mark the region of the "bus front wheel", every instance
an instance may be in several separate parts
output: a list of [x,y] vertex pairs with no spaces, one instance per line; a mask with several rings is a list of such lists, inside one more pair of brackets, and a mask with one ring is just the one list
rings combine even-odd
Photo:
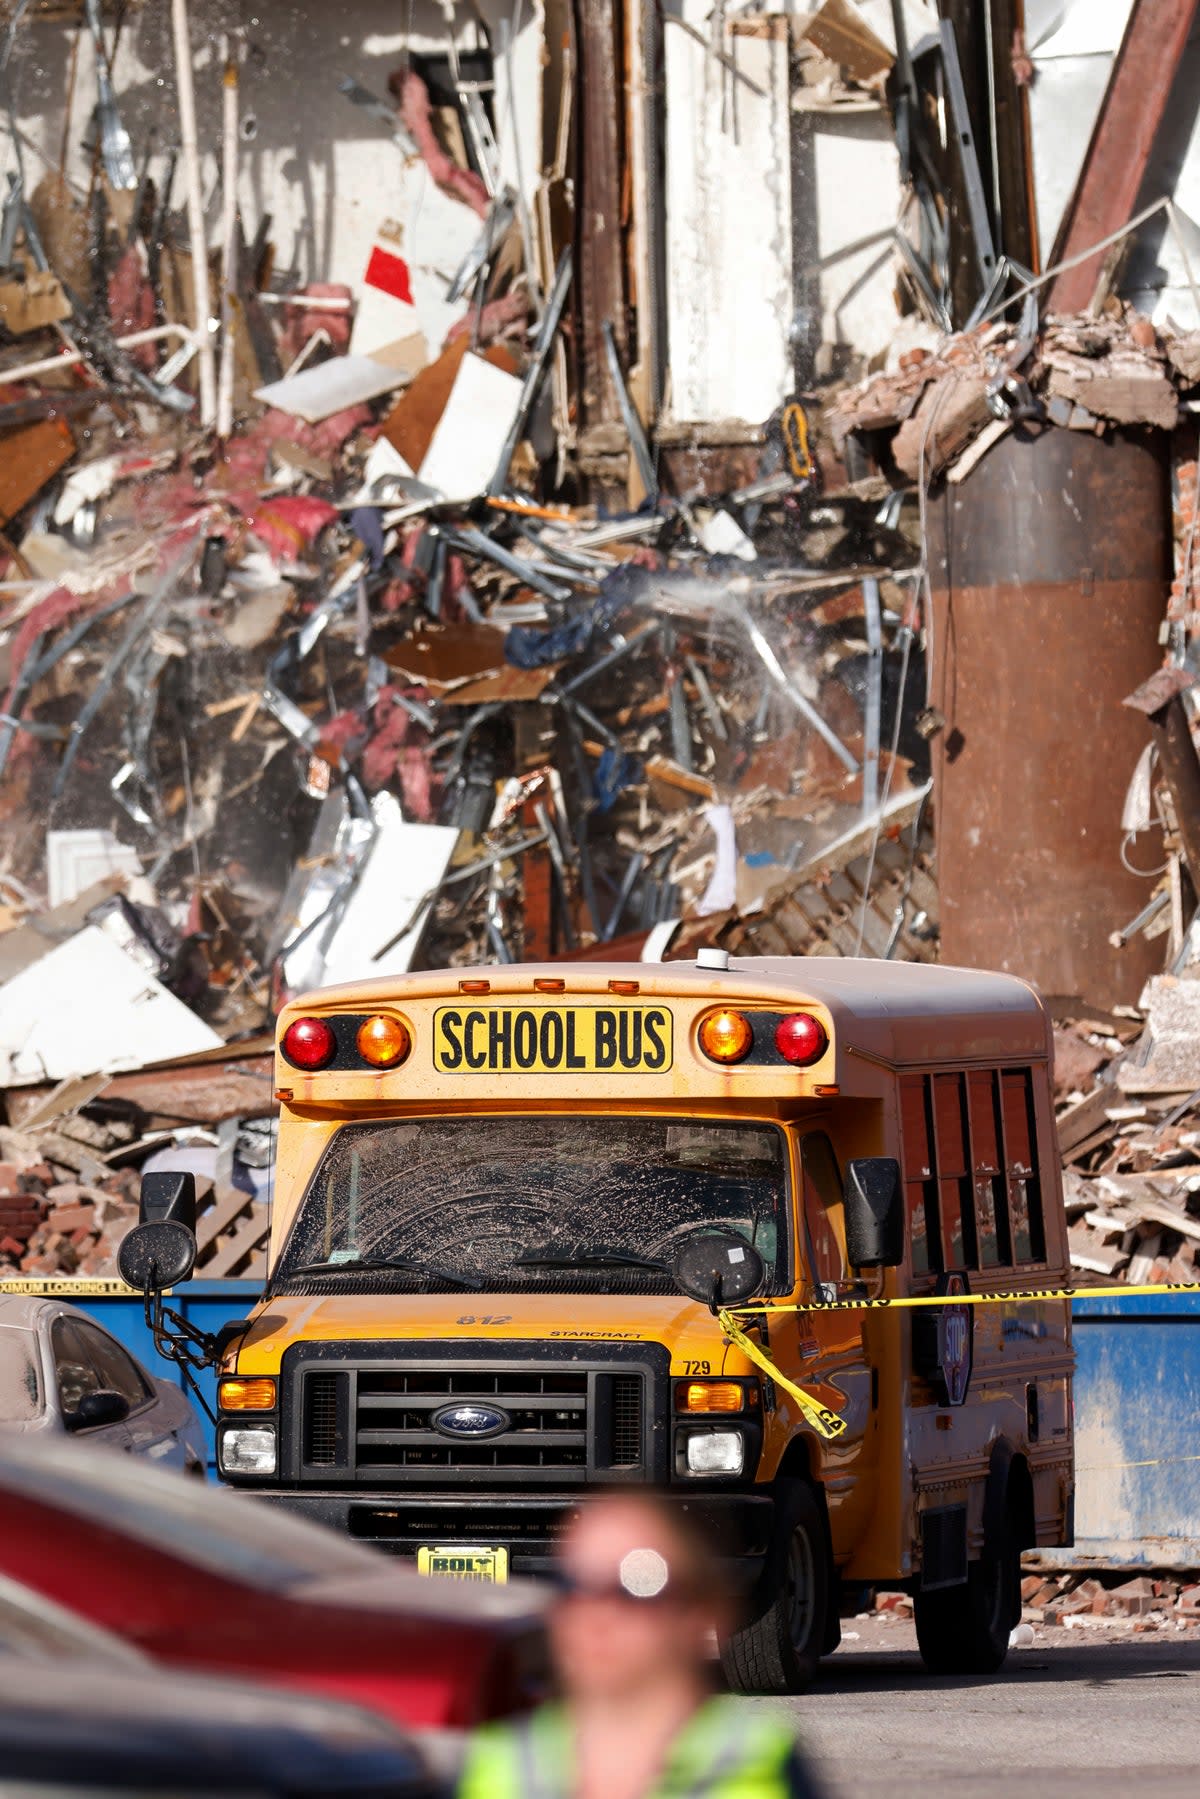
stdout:
[[981,1560],[970,1564],[967,1581],[961,1585],[914,1595],[914,1618],[919,1650],[927,1671],[934,1674],[989,1674],[998,1671],[1006,1657],[1010,1633],[1020,1616],[1020,1549],[1010,1514],[1006,1513],[993,1541],[987,1543]]
[[811,1485],[799,1482],[785,1505],[769,1568],[752,1619],[725,1639],[720,1649],[723,1668],[731,1690],[746,1693],[794,1693],[803,1690],[814,1679],[827,1636],[831,1586],[830,1568],[824,1514]]

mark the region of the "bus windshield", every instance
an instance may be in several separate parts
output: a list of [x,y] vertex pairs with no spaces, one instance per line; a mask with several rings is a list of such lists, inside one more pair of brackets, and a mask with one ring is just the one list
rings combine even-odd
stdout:
[[391,1285],[412,1290],[676,1292],[671,1265],[688,1237],[716,1230],[738,1233],[764,1257],[769,1293],[787,1290],[787,1157],[783,1131],[773,1124],[700,1122],[649,1116],[474,1116],[347,1125],[333,1138],[311,1182],[272,1279],[274,1289],[299,1283],[325,1291],[377,1291]]

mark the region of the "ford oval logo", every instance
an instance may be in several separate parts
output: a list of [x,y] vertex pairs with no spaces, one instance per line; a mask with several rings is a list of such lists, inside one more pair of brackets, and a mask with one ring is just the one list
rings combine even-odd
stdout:
[[443,1407],[432,1415],[432,1425],[441,1434],[457,1438],[484,1439],[496,1436],[509,1428],[511,1423],[509,1415],[499,1407],[481,1403],[459,1403]]

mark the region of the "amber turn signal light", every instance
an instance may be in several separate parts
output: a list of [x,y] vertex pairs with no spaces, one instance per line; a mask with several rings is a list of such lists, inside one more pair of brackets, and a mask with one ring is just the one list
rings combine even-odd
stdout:
[[680,1382],[676,1388],[676,1405],[678,1410],[687,1412],[730,1413],[743,1411],[747,1404],[746,1392],[738,1381],[705,1381],[701,1382]]
[[752,1046],[753,1034],[749,1020],[740,1012],[722,1008],[706,1015],[700,1023],[698,1033],[699,1046],[708,1058],[718,1063],[733,1064],[743,1060]]
[[220,1408],[229,1411],[257,1411],[274,1409],[276,1401],[276,1381],[272,1378],[227,1378],[220,1381],[218,1387],[218,1401]]
[[366,1019],[357,1031],[356,1042],[359,1055],[372,1066],[383,1068],[395,1067],[406,1059],[411,1049],[412,1038],[409,1031],[398,1019],[385,1015],[375,1015]]

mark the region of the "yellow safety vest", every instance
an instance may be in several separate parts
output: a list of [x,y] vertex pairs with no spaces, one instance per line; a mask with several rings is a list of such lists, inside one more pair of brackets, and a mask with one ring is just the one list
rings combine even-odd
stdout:
[[[814,1792],[800,1760],[794,1738],[784,1724],[768,1711],[749,1708],[744,1700],[722,1697],[709,1700],[694,1714],[675,1739],[662,1773],[645,1799],[805,1799]],[[569,1799],[574,1787],[572,1745],[565,1709],[550,1704],[519,1722],[484,1727],[473,1738],[456,1799]]]

